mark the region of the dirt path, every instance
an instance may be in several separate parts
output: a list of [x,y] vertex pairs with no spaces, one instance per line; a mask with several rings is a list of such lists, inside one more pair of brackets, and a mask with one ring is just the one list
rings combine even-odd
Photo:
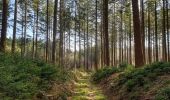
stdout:
[[75,86],[74,93],[73,97],[71,97],[71,100],[106,100],[105,96],[103,95],[100,89],[90,83],[89,78],[90,80],[90,74],[89,74],[85,72],[81,72],[81,75],[78,76],[78,80],[76,84],[75,82]]

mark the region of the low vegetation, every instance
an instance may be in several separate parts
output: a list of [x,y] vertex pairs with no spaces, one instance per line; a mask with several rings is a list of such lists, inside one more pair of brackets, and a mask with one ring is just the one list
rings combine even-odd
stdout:
[[33,98],[33,96],[34,96],[41,91],[46,91],[54,84],[52,83],[60,82],[64,83],[65,82],[68,80],[69,80],[69,73],[65,71],[61,69],[63,68],[53,66],[53,65],[42,62],[44,61],[36,60],[32,60],[24,58],[22,58],[16,55],[4,54],[0,54],[0,98],[7,99],[16,99],[23,100]]
[[102,79],[106,78],[115,73],[119,72],[118,68],[114,67],[110,68],[104,68],[99,70],[95,73],[92,75],[92,81],[95,83],[99,83]]
[[[111,75],[109,70],[112,68],[102,70],[102,71],[95,73],[92,80],[97,82],[99,80],[102,81],[103,81],[107,80],[105,83],[107,84],[102,84],[102,82],[99,83],[104,87],[108,87],[106,91],[105,91],[108,96],[110,96],[110,99],[117,100],[125,100],[123,99],[130,100],[142,100],[146,99],[153,100],[169,100],[170,98],[170,63],[162,62],[156,62],[158,63],[154,63],[143,68],[138,68],[138,69],[127,67],[123,70],[116,72],[119,74],[116,78],[112,76],[116,73],[113,73]],[[105,74],[102,77],[102,79],[100,75],[97,75],[103,73]],[[109,78],[110,79],[109,82],[107,79]],[[103,86],[103,85],[107,85],[108,86]],[[98,80],[97,81],[95,80],[98,79]]]
[[156,94],[155,100],[170,100],[170,86],[168,87],[166,87],[160,90],[157,95]]

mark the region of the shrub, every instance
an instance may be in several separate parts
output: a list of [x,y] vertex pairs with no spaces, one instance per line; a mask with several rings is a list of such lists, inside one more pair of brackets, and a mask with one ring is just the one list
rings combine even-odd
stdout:
[[[28,59],[19,57],[18,55],[0,54],[0,93],[2,94],[3,98],[9,98],[22,99],[29,99],[38,92],[41,91],[46,90],[51,86],[52,82],[56,81],[63,82],[67,81],[69,77],[69,73],[64,70],[60,70],[62,69],[60,67],[56,67],[52,65],[42,62],[44,61],[36,60],[35,61]],[[1,95],[0,98],[2,98]]]
[[170,100],[170,87],[166,87],[166,88],[161,89],[155,97],[155,100]]
[[92,75],[92,79],[94,83],[98,83],[99,82],[103,79],[108,77],[114,73],[118,72],[119,70],[115,67],[111,67],[113,68],[104,68],[99,70],[95,73]]
[[135,89],[136,90],[140,88],[141,87],[150,86],[149,84],[156,80],[158,76],[163,75],[170,74],[170,63],[158,62],[156,63],[154,63],[150,65],[147,65],[146,67],[138,69],[133,69],[130,71],[124,71],[124,73],[120,74],[119,79],[118,77],[118,81],[117,79],[112,86],[112,88],[113,90],[117,88],[114,87],[124,87],[130,92]]
[[124,63],[119,64],[119,68],[122,70],[124,70],[129,66],[127,62],[122,62]]

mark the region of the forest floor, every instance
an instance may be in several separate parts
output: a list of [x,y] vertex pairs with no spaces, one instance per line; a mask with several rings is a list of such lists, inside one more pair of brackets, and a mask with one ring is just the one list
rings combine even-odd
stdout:
[[70,100],[106,100],[106,98],[103,94],[101,89],[92,84],[90,81],[91,74],[86,72],[80,72],[81,74],[77,76],[77,82],[75,84],[74,93],[72,97],[71,96]]

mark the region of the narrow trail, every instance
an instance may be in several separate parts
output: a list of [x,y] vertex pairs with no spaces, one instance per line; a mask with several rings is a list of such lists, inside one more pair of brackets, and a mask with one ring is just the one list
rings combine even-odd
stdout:
[[106,100],[105,96],[103,95],[101,90],[97,87],[90,83],[90,74],[85,72],[79,72],[82,73],[78,76],[78,80],[75,84],[74,94],[72,98],[70,99],[73,100]]

